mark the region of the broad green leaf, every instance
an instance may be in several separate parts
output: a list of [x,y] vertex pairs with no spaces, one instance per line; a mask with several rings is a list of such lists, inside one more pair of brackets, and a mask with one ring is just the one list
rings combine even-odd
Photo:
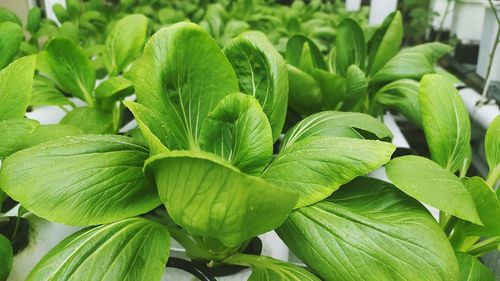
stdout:
[[369,41],[368,46],[368,59],[367,72],[371,77],[376,73],[393,57],[397,54],[400,48],[403,36],[403,21],[401,13],[398,11],[388,15],[382,24],[375,32]]
[[0,23],[5,22],[10,22],[18,24],[20,26],[22,25],[21,21],[17,15],[13,12],[4,7],[0,7]]
[[288,78],[286,64],[283,59],[263,33],[252,31],[254,32],[247,32],[230,42],[224,49],[224,53],[233,67],[238,78],[241,92],[255,97],[259,102],[271,125],[273,136],[273,140],[277,140],[282,130],[286,115],[288,100]]
[[64,7],[64,6],[58,3],[52,6],[52,9],[57,19],[60,23],[63,23],[71,19],[67,11]]
[[2,105],[0,109],[0,121],[1,121],[13,118],[23,118],[29,103],[35,67],[35,56],[29,56],[17,60],[8,66],[0,72],[0,104]]
[[[304,63],[308,64],[315,69],[327,70],[328,68],[320,51],[314,42],[305,36],[301,35],[294,35],[287,41],[286,54],[286,58],[287,62],[297,68],[304,70],[300,67],[304,65]],[[305,63],[305,60],[310,61]]]
[[10,273],[13,261],[13,251],[11,243],[6,237],[1,234],[0,235],[0,280],[3,281],[7,280],[8,277]]
[[37,145],[49,141],[58,139],[69,136],[79,135],[83,134],[83,131],[75,127],[61,124],[54,124],[50,125],[43,125],[39,126],[30,134],[21,139],[18,139],[18,144],[22,145],[23,149]]
[[379,120],[367,114],[351,112],[346,112],[324,111],[306,117],[287,132],[281,146],[281,149],[285,149],[294,143],[309,137],[318,136],[341,137],[365,138],[356,130],[360,130],[368,132],[374,135],[379,139],[389,140],[393,137],[391,131]]
[[422,119],[420,110],[419,95],[419,89],[420,85],[417,81],[409,79],[402,79],[391,82],[378,90],[375,96],[374,101],[380,104],[397,110],[415,125],[421,128],[422,124]]
[[437,42],[432,42],[404,49],[397,54],[374,75],[370,82],[374,84],[377,83],[390,81],[407,78],[411,79],[420,80],[423,75],[428,74],[435,73],[435,66],[438,59],[451,50],[450,46]]
[[9,120],[0,121],[0,160],[19,150],[23,148],[23,144],[18,141],[27,135],[31,134],[39,125],[38,121],[27,119],[7,119]]
[[430,151],[432,160],[444,168],[453,173],[460,169],[467,166],[466,163],[470,162],[470,144],[471,132],[469,115],[456,89],[443,77],[431,74],[423,77],[420,84],[419,100],[422,117],[422,124]]
[[72,103],[69,99],[65,97],[63,93],[60,91],[52,80],[44,76],[36,75],[33,81],[31,92],[30,106],[56,105],[60,106],[64,105],[68,105]]
[[62,124],[73,126],[80,129],[84,132],[90,134],[109,134],[114,133],[113,114],[109,111],[105,111],[97,108],[89,107],[80,107],[68,112],[60,122]]
[[66,0],[65,2],[67,11],[71,18],[76,19],[79,17],[82,11],[82,9],[81,4],[79,0]]
[[293,264],[278,260],[269,257],[239,254],[234,254],[224,261],[234,264],[251,265],[252,269],[252,273],[247,281],[321,281],[320,279],[307,269]]
[[93,100],[92,96],[95,83],[95,72],[92,63],[80,46],[66,38],[59,37],[51,40],[46,47],[47,55],[47,61],[52,72],[60,85],[66,90],[75,96],[85,101],[90,105],[93,105]]
[[399,191],[389,183],[371,178],[358,178],[343,187],[326,200],[294,211],[277,231],[287,246],[323,280],[344,280],[348,281],[367,280],[394,280],[412,281],[416,280],[439,281],[458,281],[458,268],[454,253],[446,237],[434,219],[421,204]]
[[179,23],[169,27],[163,28],[154,34],[146,45],[143,55],[137,68],[137,76],[134,83],[139,102],[162,118],[174,135],[170,139],[174,141],[165,145],[170,149],[179,149],[198,148],[200,129],[203,121],[209,113],[222,98],[230,94],[239,92],[238,81],[231,65],[222,53],[214,39],[200,27],[191,23]]
[[488,128],[486,132],[485,141],[485,152],[487,161],[489,166],[488,181],[493,189],[500,178],[500,116],[497,116],[493,121]]
[[500,215],[500,203],[495,193],[481,177],[473,177],[463,180],[464,185],[472,197],[475,203],[478,214],[484,226],[482,226],[471,224],[467,224],[463,229],[469,234],[480,236],[485,236],[489,237],[500,236],[500,225],[499,221]]
[[118,136],[88,135],[72,136],[48,142],[14,153],[2,162],[2,169],[0,173],[0,185],[6,193],[36,215],[51,221],[72,225],[92,225],[111,222],[147,212],[160,204],[156,189],[144,177],[142,169],[144,162],[149,156],[149,151],[138,142],[130,138]]
[[40,28],[40,26],[42,18],[42,12],[40,8],[38,7],[34,7],[29,10],[27,17],[27,23],[26,28],[30,33],[32,36],[36,34]]
[[11,63],[18,51],[21,44],[24,39],[23,29],[17,24],[8,21],[6,22],[0,22],[0,70],[6,67],[10,63]]
[[346,79],[347,94],[342,106],[342,111],[361,111],[360,105],[361,106],[367,94],[368,85],[368,81],[364,72],[360,68],[355,65],[352,65],[347,68]]
[[347,95],[347,82],[345,78],[341,76],[323,70],[317,69],[314,72],[314,77],[318,85],[319,85],[322,96],[323,109],[330,110],[339,110],[342,103]]
[[249,174],[258,175],[267,165],[272,158],[273,150],[273,140],[271,127],[267,118],[257,100],[251,96],[239,93],[228,96],[221,100],[212,112],[205,119],[201,128],[200,139],[200,146],[202,150],[213,153],[220,156],[244,173]]
[[323,107],[322,101],[323,99],[321,89],[313,76],[289,64],[287,64],[289,83],[289,106],[303,115],[308,115],[320,111]]
[[385,142],[347,138],[343,138],[319,136],[314,136],[294,143],[281,151],[277,158],[270,164],[262,174],[263,178],[277,185],[299,193],[300,197],[295,208],[306,206],[322,200],[329,196],[342,185],[359,176],[367,174],[389,161],[391,156],[395,149],[394,145]]
[[27,281],[83,280],[136,281],[160,280],[165,270],[165,265],[169,256],[170,237],[166,228],[160,224],[141,218],[132,218],[82,230],[70,236],[62,241],[46,255],[42,259],[29,274]]
[[352,19],[346,17],[339,25],[337,29],[336,40],[336,68],[337,74],[344,76],[347,74],[348,69],[351,65],[355,65],[362,70],[365,66],[365,62],[366,48],[364,35],[362,30],[358,23]]
[[475,257],[468,254],[464,253],[457,252],[456,255],[460,270],[460,274],[459,279],[461,281],[494,281],[496,280],[491,271]]
[[106,44],[106,56],[109,61],[110,68],[109,71],[111,76],[116,75],[121,72],[135,59],[140,56],[146,39],[148,28],[148,18],[140,14],[131,14],[133,15],[128,15],[120,19],[114,26],[112,30],[106,39],[105,46]]
[[458,177],[446,170],[427,158],[416,156],[404,156],[391,160],[386,166],[386,173],[388,177],[395,186],[410,196],[422,202],[460,218],[478,224],[482,225],[481,221],[477,213],[475,204],[473,199]]
[[227,246],[235,246],[255,236],[271,230],[279,226],[286,218],[297,201],[297,194],[267,182],[260,178],[244,174],[228,164],[225,160],[209,153],[188,151],[174,151],[154,156],[146,162],[146,173],[154,174],[160,197],[172,219],[191,234],[212,237],[218,239]]
[[153,155],[165,152],[169,151],[164,145],[172,142],[167,139],[174,134],[169,133],[169,130],[163,121],[153,112],[144,106],[140,104],[132,102],[126,101],[125,104],[131,111],[133,114],[140,130],[143,136],[146,140],[149,146],[151,154]]
[[132,82],[124,78],[120,77],[112,77],[99,84],[95,90],[95,97],[99,105],[103,108],[108,109],[112,107],[116,101],[121,99],[134,93],[134,88]]

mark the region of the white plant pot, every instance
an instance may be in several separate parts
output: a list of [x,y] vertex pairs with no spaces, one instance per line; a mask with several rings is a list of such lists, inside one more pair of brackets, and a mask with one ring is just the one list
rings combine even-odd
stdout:
[[345,3],[345,9],[348,11],[356,11],[360,10],[361,6],[361,0],[346,0]]
[[431,23],[434,30],[439,30],[441,26],[441,22],[443,21],[443,18],[446,14],[446,18],[444,19],[443,26],[442,25],[443,30],[450,30],[452,25],[453,12],[454,8],[454,3],[456,3],[452,0],[450,3],[448,13],[446,13],[446,9],[448,5],[448,0],[432,0],[431,3],[431,10],[437,14],[438,15],[432,18],[432,23]]
[[[487,71],[490,58],[492,54],[495,36],[498,31],[499,27],[494,15],[493,11],[489,5],[485,9],[483,25],[482,33],[480,41],[480,45],[477,66],[476,71],[481,77],[486,78]],[[500,81],[500,48],[497,48],[494,59],[492,63],[492,67],[490,77],[491,81]],[[500,7],[497,7],[497,12],[500,13]]]
[[456,36],[459,41],[465,44],[474,44],[478,43],[481,38],[483,22],[484,12],[484,5],[488,3],[486,0],[457,0],[454,9],[452,23],[451,34]]
[[381,24],[388,15],[393,12],[396,11],[398,2],[397,0],[372,0],[370,6],[369,25],[377,25]]

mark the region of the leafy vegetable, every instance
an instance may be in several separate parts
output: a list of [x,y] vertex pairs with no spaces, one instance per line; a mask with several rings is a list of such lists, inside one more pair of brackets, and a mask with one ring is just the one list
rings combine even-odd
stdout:
[[496,236],[500,236],[500,225],[497,220],[500,216],[500,203],[495,193],[486,183],[486,182],[479,177],[473,177],[463,180],[463,182],[468,191],[471,195],[475,202],[478,214],[484,226],[480,226],[472,224],[468,224],[465,226],[465,230],[468,234],[488,236],[492,237]]
[[352,65],[354,65],[361,69],[364,69],[365,58],[366,52],[365,47],[365,40],[363,32],[358,24],[354,20],[347,18],[341,22],[337,30],[336,49],[336,63],[337,73],[344,76],[347,75],[345,71]]
[[472,256],[465,253],[458,253],[456,254],[459,265],[460,271],[460,281],[473,281],[477,280],[486,281],[494,281],[495,278],[486,266],[483,264],[476,258]]
[[11,270],[12,265],[13,261],[13,251],[11,243],[6,237],[0,234],[0,280],[7,280],[8,277]]
[[0,22],[0,70],[6,67],[14,58],[18,51],[22,41],[23,41],[24,37],[23,31],[21,27],[17,24],[8,21],[6,22]]
[[497,116],[494,120],[490,125],[486,133],[485,140],[485,152],[487,161],[490,169],[488,176],[489,182],[492,187],[494,187],[500,178],[500,117]]

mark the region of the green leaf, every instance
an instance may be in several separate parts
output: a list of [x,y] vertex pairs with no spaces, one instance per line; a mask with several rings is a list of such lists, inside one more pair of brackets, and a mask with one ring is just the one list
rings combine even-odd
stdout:
[[66,238],[48,253],[35,267],[27,277],[27,281],[84,280],[107,280],[111,281],[134,280],[140,281],[159,280],[165,271],[165,265],[169,256],[170,237],[166,228],[160,224],[141,218],[132,218],[82,230]]
[[148,28],[148,18],[140,14],[132,14],[124,17],[117,22],[108,36],[105,43],[106,47],[106,56],[109,61],[110,68],[109,71],[112,76],[121,72],[135,59],[140,56],[146,39]]
[[327,71],[316,69],[314,72],[314,77],[318,85],[319,85],[322,97],[323,109],[332,110],[339,110],[342,103],[347,95],[347,81],[344,77],[330,73]]
[[279,226],[286,218],[297,201],[297,194],[267,182],[259,178],[243,174],[229,164],[223,159],[209,153],[188,151],[174,151],[154,156],[146,162],[146,173],[154,174],[160,197],[172,219],[191,234],[216,238],[229,247],[236,246],[253,237],[271,230]]
[[0,121],[0,160],[19,150],[23,148],[23,144],[19,142],[19,139],[24,137],[32,133],[39,125],[38,121],[27,119],[7,119],[9,120]]
[[102,110],[97,108],[89,107],[80,107],[68,112],[60,122],[62,124],[73,126],[82,130],[83,132],[91,134],[112,134],[115,130],[113,122],[113,117],[112,112]]
[[275,184],[286,188],[291,191],[297,191],[300,195],[299,200],[295,208],[310,205],[322,200],[329,196],[342,185],[359,176],[367,174],[389,161],[391,156],[395,149],[394,145],[385,142],[345,138],[314,136],[294,143],[283,150],[262,174],[263,178]]
[[29,10],[27,17],[27,23],[26,28],[30,33],[32,36],[36,34],[40,28],[40,26],[42,18],[42,12],[40,8],[38,7],[34,7]]
[[485,152],[487,161],[489,166],[488,181],[491,187],[495,187],[496,183],[500,180],[500,116],[497,116],[493,121],[488,128],[486,132],[485,141]]
[[0,22],[0,70],[6,67],[10,63],[11,63],[18,51],[21,44],[24,39],[23,29],[17,24],[8,21],[6,22]]
[[263,33],[252,31],[254,32],[247,32],[230,42],[224,49],[224,53],[233,67],[238,78],[241,92],[255,97],[259,102],[271,125],[272,130],[273,140],[277,140],[282,130],[286,115],[288,99],[288,78],[286,64],[283,59]]
[[381,140],[388,140],[392,139],[392,133],[381,121],[367,114],[351,112],[346,112],[324,111],[306,117],[287,132],[281,146],[281,150],[285,149],[294,143],[309,137],[317,136],[340,137],[364,138],[358,130],[369,132]]
[[476,258],[468,254],[464,253],[457,252],[456,255],[459,265],[460,270],[460,274],[459,281],[495,281],[495,278],[490,270]]
[[60,37],[51,40],[46,47],[47,55],[47,61],[52,72],[60,85],[66,90],[75,96],[85,101],[91,106],[93,105],[93,100],[92,96],[95,83],[95,72],[92,63],[85,53],[83,49],[75,43],[66,38]]
[[257,100],[251,96],[239,93],[228,96],[219,102],[217,106],[205,119],[201,128],[200,139],[200,146],[203,151],[211,152],[225,159],[244,173],[256,175],[260,174],[272,158],[273,150],[273,143],[271,127],[267,118]]
[[155,113],[144,106],[140,104],[128,101],[124,101],[125,105],[130,109],[134,116],[140,130],[145,139],[146,139],[150,149],[151,155],[155,155],[161,153],[169,151],[164,145],[172,142],[167,139],[174,134],[170,133],[168,128],[163,121]]
[[347,68],[346,79],[347,95],[342,105],[342,111],[361,111],[360,105],[361,106],[367,94],[368,85],[368,81],[364,72],[360,68],[355,65],[352,65]]
[[356,65],[360,70],[364,69],[366,50],[365,40],[363,32],[358,23],[352,19],[346,18],[341,22],[337,28],[336,41],[336,66],[337,74],[344,76],[347,74],[348,68],[352,65]]
[[471,195],[475,203],[478,214],[484,226],[481,226],[472,224],[468,224],[464,227],[465,233],[478,236],[487,236],[489,237],[500,236],[500,225],[498,221],[500,217],[500,203],[495,193],[481,177],[473,177],[472,178],[464,179],[463,184]]
[[287,41],[286,52],[286,56],[287,62],[295,67],[307,72],[310,74],[312,69],[316,69],[327,70],[328,68],[321,53],[319,49],[314,42],[305,36],[301,35],[294,35]]
[[432,42],[404,49],[397,54],[374,75],[370,82],[372,84],[408,78],[411,79],[420,80],[423,75],[428,74],[435,73],[435,66],[438,59],[451,50],[450,46],[437,42]]
[[368,59],[367,72],[371,77],[376,73],[393,57],[397,54],[400,48],[403,36],[403,28],[402,24],[403,20],[400,12],[398,11],[388,15],[382,24],[375,32],[369,41],[368,46]]
[[278,234],[296,255],[324,280],[344,280],[349,281],[366,280],[367,276],[372,280],[397,280],[412,281],[416,280],[443,281],[458,281],[458,268],[454,253],[446,237],[434,219],[421,204],[399,191],[389,183],[371,178],[358,178],[334,193],[331,198],[313,205],[295,210],[278,230]]
[[199,26],[191,23],[179,23],[169,27],[164,28],[154,34],[146,45],[140,64],[137,68],[137,76],[134,82],[139,102],[162,118],[174,135],[166,146],[170,149],[179,149],[198,148],[200,130],[202,122],[220,100],[227,95],[239,92],[238,81],[233,69],[213,38]]
[[35,67],[35,56],[29,56],[17,60],[1,71],[0,72],[0,103],[2,106],[0,109],[0,121],[1,121],[13,118],[23,118],[29,103]]
[[0,280],[3,281],[7,280],[11,270],[13,261],[13,251],[11,243],[6,237],[0,234]]
[[269,257],[240,254],[234,254],[224,261],[234,264],[251,265],[252,269],[252,273],[247,281],[321,281],[318,277],[305,268],[289,263],[274,259]]
[[323,108],[323,99],[321,89],[313,76],[289,64],[287,64],[289,83],[289,106],[301,114],[306,116],[319,111]]
[[431,154],[431,159],[444,168],[453,173],[460,169],[466,168],[466,163],[470,162],[470,146],[471,130],[470,126],[469,115],[457,91],[447,79],[441,76],[431,74],[423,77],[420,84],[420,88],[419,99],[422,117],[422,123],[426,138]]
[[415,125],[422,128],[422,119],[420,110],[419,95],[419,89],[420,85],[417,81],[409,79],[401,79],[392,82],[386,85],[376,92],[374,99],[376,103],[395,109],[405,116],[409,120]]
[[48,142],[14,153],[2,162],[2,169],[0,173],[0,185],[5,192],[29,210],[38,216],[52,221],[72,225],[92,225],[111,222],[147,212],[160,204],[156,189],[144,177],[142,170],[144,162],[149,157],[149,151],[138,142],[130,138],[118,136],[83,135],[67,137]]
[[79,18],[80,14],[81,14],[82,10],[81,4],[79,0],[66,0],[65,2],[67,11],[71,18],[75,19]]
[[112,108],[115,103],[125,97],[134,94],[134,88],[132,82],[124,78],[120,77],[113,77],[106,80],[97,86],[95,93],[95,97],[97,101],[101,108],[107,109]]
[[21,21],[17,15],[13,12],[4,7],[0,7],[0,23],[6,22],[10,22],[18,24],[20,26],[22,25]]
[[31,92],[31,99],[29,104],[32,106],[58,105],[59,106],[73,104],[70,100],[64,96],[64,94],[60,91],[52,80],[44,76],[36,75],[33,81]]
[[64,7],[64,6],[58,3],[52,6],[52,9],[57,19],[60,23],[64,23],[66,21],[70,20],[70,17],[67,11]]
[[386,173],[388,177],[397,187],[410,196],[422,202],[430,205],[436,208],[468,221],[482,225],[481,221],[477,213],[475,204],[471,196],[458,177],[426,158],[417,156],[404,156],[391,160],[386,166]]

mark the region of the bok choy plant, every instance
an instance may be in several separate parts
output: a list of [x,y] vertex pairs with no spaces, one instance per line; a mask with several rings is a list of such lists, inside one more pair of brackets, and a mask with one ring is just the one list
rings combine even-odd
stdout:
[[389,15],[375,31],[370,33],[364,33],[358,23],[351,19],[345,19],[338,26],[334,49],[330,53],[326,62],[319,49],[312,40],[300,35],[294,36],[288,41],[286,54],[290,79],[290,107],[302,116],[323,110],[336,110],[364,112],[378,117],[386,107],[395,108],[416,125],[421,127],[421,119],[418,107],[418,98],[419,80],[423,75],[435,72],[434,67],[437,59],[451,50],[450,46],[434,42],[407,48],[400,50],[403,35],[402,16],[398,11]]
[[498,184],[500,172],[500,117],[496,118],[487,130],[485,141],[485,153],[491,171],[485,180],[478,176],[468,177],[466,175],[472,157],[470,144],[471,130],[468,113],[456,89],[444,77],[437,75],[427,75],[422,79],[419,96],[422,124],[430,151],[432,160],[417,156],[406,156],[393,159],[386,165],[386,171],[389,178],[398,188],[408,195],[440,210],[440,224],[450,241],[460,265],[460,280],[495,280],[491,272],[477,258],[493,250],[498,250],[500,241],[500,224],[498,220],[500,213],[499,191],[493,191]]
[[[86,134],[53,140],[14,153],[4,160],[0,172],[0,186],[4,192],[36,215],[54,222],[88,227],[66,238],[46,255],[30,273],[28,280],[159,280],[169,257],[170,235],[184,247],[189,257],[210,267],[232,264],[252,267],[251,280],[365,280],[366,275],[378,280],[458,280],[458,263],[446,235],[421,204],[389,183],[363,176],[388,162],[395,148],[389,141],[391,132],[377,119],[362,113],[326,111],[309,116],[288,131],[275,154],[272,146],[280,137],[287,109],[288,83],[286,63],[262,33],[245,32],[221,50],[214,39],[200,26],[190,23],[180,23],[158,30],[146,44],[142,57],[135,63],[131,72],[138,102],[124,102],[134,115],[142,135],[139,139],[123,136]],[[308,267],[302,267],[267,257],[243,254],[249,239],[274,229],[287,245]],[[155,210],[167,210],[160,216]]]

